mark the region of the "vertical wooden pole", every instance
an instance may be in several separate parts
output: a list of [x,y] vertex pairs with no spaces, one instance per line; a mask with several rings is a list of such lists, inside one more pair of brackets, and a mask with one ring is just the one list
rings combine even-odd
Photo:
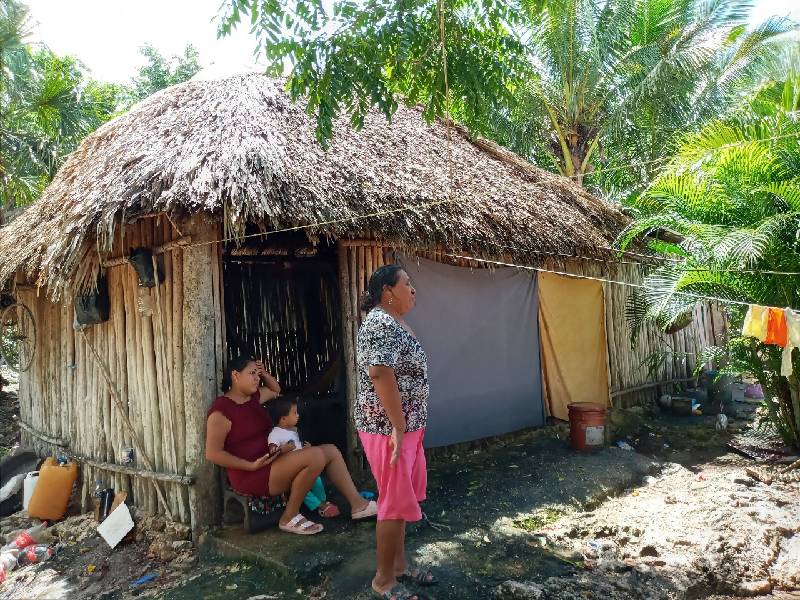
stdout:
[[183,250],[183,392],[186,423],[186,452],[187,472],[195,476],[195,484],[189,490],[190,512],[193,538],[197,538],[204,528],[218,522],[221,512],[221,498],[216,467],[205,459],[205,442],[206,412],[218,391],[215,328],[217,317],[215,313],[215,295],[211,271],[214,261],[215,244],[202,244],[219,239],[219,226],[203,222],[201,216],[196,215],[187,224],[185,232],[192,237],[194,245]]
[[356,361],[354,344],[353,343],[356,325],[354,317],[355,313],[353,303],[358,301],[352,297],[350,282],[352,276],[349,270],[348,247],[338,244],[338,262],[342,332],[343,351],[346,382],[347,453],[346,457],[351,473],[357,473],[360,469],[360,462],[355,453],[357,446],[357,433],[354,426],[353,415],[357,392]]

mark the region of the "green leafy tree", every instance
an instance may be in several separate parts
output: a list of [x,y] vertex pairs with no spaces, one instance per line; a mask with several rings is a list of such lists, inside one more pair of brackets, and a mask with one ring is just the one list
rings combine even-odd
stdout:
[[82,138],[111,117],[116,109],[120,90],[118,86],[99,83],[88,79],[82,65],[73,57],[60,57],[45,47],[34,47],[25,42],[30,32],[30,21],[27,8],[19,3],[9,0],[0,4],[0,208],[10,208],[31,203],[49,182],[64,159],[76,146]]
[[162,89],[188,80],[200,70],[199,53],[190,43],[186,46],[182,54],[174,56],[170,59],[165,58],[152,44],[147,44],[140,49],[141,55],[145,58],[146,62],[138,71],[137,75],[133,78],[126,93],[125,104],[126,109],[143,99]]
[[353,126],[360,127],[369,108],[376,105],[389,119],[397,109],[399,92],[409,104],[422,103],[428,120],[450,112],[475,129],[484,130],[490,113],[510,100],[515,83],[530,66],[526,52],[517,31],[525,15],[540,3],[528,0],[333,0],[297,0],[284,2],[271,0],[227,0],[223,5],[219,33],[225,36],[245,18],[257,40],[257,52],[270,61],[272,73],[281,73],[286,63],[291,65],[289,88],[293,96],[309,98],[309,111],[317,115],[317,134],[322,144],[331,138],[333,118],[342,111],[350,114]]
[[500,2],[489,0],[335,0],[228,0],[223,6],[219,34],[224,35],[247,17],[258,44],[257,51],[266,57],[277,72],[290,65],[289,88],[294,97],[307,96],[310,112],[316,114],[320,141],[325,142],[332,134],[332,119],[345,111],[357,128],[369,108],[376,105],[389,118],[397,108],[398,93],[410,103],[422,103],[428,119],[448,113],[478,133],[486,134],[538,163],[580,181],[599,165],[606,168],[633,161],[646,163],[641,172],[621,172],[592,180],[606,189],[629,191],[656,172],[654,160],[663,157],[671,137],[731,106],[740,90],[752,84],[771,56],[770,41],[788,28],[785,22],[773,19],[751,32],[744,28],[752,3],[747,0],[519,0]]
[[[549,0],[541,12],[530,14],[527,47],[537,72],[519,86],[509,109],[496,113],[493,124],[494,136],[506,146],[581,183],[594,169],[610,170],[588,181],[615,196],[629,196],[652,178],[661,165],[659,160],[669,155],[674,137],[726,112],[757,84],[774,59],[776,38],[790,28],[783,19],[771,19],[750,31],[745,28],[752,3],[744,0]],[[617,168],[640,162],[638,169]]]
[[[619,240],[622,249],[647,233],[669,231],[681,241],[674,243],[656,242],[654,249],[670,260],[647,275],[645,292],[634,296],[628,310],[634,328],[649,318],[666,328],[687,318],[700,295],[769,306],[800,308],[800,204],[800,48],[787,53],[781,81],[767,83],[760,92],[732,116],[710,122],[696,132],[685,136],[668,168],[634,204],[641,215]],[[766,404],[771,420],[786,442],[800,448],[800,355],[795,349],[792,359],[794,375],[781,376],[781,348],[733,334],[727,347],[715,353],[732,373],[747,373],[757,378],[769,395]],[[729,308],[733,331],[741,330],[745,307],[736,305]]]

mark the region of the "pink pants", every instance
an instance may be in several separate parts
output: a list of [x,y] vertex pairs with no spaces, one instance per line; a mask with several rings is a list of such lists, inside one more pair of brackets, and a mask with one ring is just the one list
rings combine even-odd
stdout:
[[427,472],[423,445],[424,429],[404,434],[400,457],[392,467],[390,463],[392,451],[390,436],[359,432],[359,436],[372,472],[378,486],[378,520],[390,520],[419,521],[423,517],[418,503],[426,499]]

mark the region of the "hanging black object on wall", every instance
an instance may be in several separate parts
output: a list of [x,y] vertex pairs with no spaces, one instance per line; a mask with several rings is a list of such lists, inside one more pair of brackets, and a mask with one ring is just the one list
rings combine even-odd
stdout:
[[136,248],[131,253],[128,260],[135,270],[138,276],[140,286],[150,288],[165,281],[160,269],[155,273],[153,262],[153,252],[148,248]]
[[76,296],[75,301],[75,314],[76,320],[79,325],[90,325],[102,323],[109,319],[110,309],[110,304],[107,281],[105,277],[101,277],[97,283],[97,289],[93,292],[88,294]]

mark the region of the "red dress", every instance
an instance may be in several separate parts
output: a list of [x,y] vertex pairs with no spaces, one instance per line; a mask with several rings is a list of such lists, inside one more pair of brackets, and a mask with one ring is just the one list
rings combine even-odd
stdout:
[[[208,416],[218,410],[231,422],[231,428],[225,440],[224,450],[237,457],[252,462],[268,453],[268,436],[274,426],[268,412],[259,402],[260,395],[257,391],[246,403],[238,404],[226,396],[220,396],[215,399],[208,411]],[[246,471],[238,469],[228,468],[226,470],[231,487],[244,495],[269,496],[268,483],[271,464],[254,471]]]

